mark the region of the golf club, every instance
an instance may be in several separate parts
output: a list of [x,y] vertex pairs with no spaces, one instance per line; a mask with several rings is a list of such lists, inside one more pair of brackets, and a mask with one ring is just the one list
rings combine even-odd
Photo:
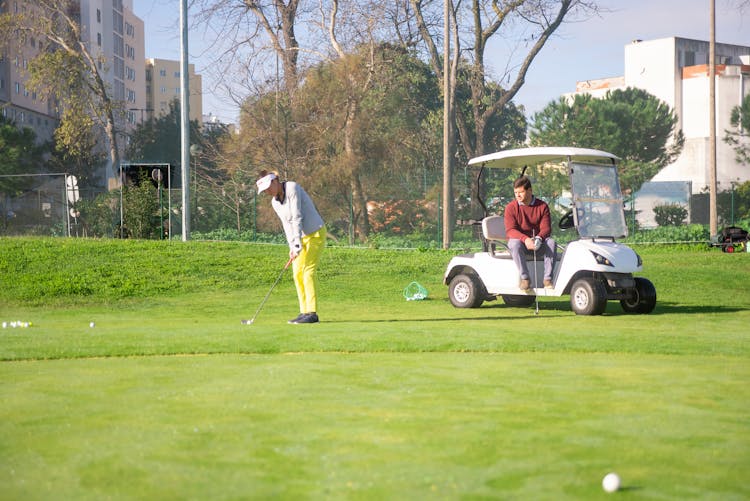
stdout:
[[248,320],[244,319],[240,322],[244,325],[252,325],[264,305],[275,287],[279,282],[283,275],[286,270],[293,261],[294,258],[290,258],[285,265],[278,276],[275,281],[266,295],[263,299],[255,313],[252,318]]
[[[534,241],[534,252],[533,250],[534,258],[534,288],[538,287],[537,279],[538,281],[537,268],[537,243],[536,236],[534,230],[532,230],[532,238]],[[535,315],[539,315],[539,307],[538,296],[535,290]]]

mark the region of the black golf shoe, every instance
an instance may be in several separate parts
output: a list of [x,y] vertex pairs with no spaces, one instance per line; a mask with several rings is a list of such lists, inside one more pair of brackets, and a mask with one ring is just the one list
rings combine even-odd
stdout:
[[295,324],[299,323],[302,318],[306,316],[306,314],[302,313],[300,313],[297,317],[288,321],[289,324]]
[[319,319],[316,313],[317,312],[310,312],[312,313],[305,314],[295,322],[293,323],[299,324],[319,323]]

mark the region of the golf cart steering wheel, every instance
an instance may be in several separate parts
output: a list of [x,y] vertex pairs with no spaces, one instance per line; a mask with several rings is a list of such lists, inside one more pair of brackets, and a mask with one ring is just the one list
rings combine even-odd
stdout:
[[574,227],[573,209],[569,209],[560,219],[558,225],[560,229],[568,229]]

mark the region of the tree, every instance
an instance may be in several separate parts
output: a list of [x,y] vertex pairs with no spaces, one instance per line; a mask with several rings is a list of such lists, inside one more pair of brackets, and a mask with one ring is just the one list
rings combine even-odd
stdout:
[[[574,20],[576,16],[596,12],[595,3],[582,0],[471,0],[467,3],[444,0],[450,3],[453,48],[449,75],[442,75],[442,59],[450,56],[438,53],[435,40],[441,37],[432,30],[440,24],[434,21],[441,16],[443,1],[435,0],[409,0],[433,69],[440,79],[448,78],[451,98],[449,104],[456,128],[463,161],[485,153],[488,146],[507,147],[516,143],[516,137],[499,138],[493,135],[497,130],[491,124],[511,107],[511,102],[525,82],[526,75],[534,60],[550,38],[565,20]],[[518,53],[525,54],[519,59],[510,58],[506,66],[506,73],[492,83],[485,61],[485,55],[492,39],[502,34],[517,42]],[[467,106],[460,106],[455,97],[461,64],[468,89]],[[480,218],[478,205],[473,204],[474,216]],[[461,19],[469,19],[467,25],[458,25]],[[483,192],[484,186],[476,185],[476,190]],[[474,192],[473,201],[480,197],[480,193]],[[508,86],[500,85],[505,80]]]
[[[139,124],[130,136],[130,143],[126,149],[126,155],[130,161],[146,162],[169,163],[175,166],[179,166],[181,162],[181,140],[180,129],[181,125],[180,104],[177,98],[169,103],[169,112],[154,119]],[[194,119],[190,124],[190,144],[201,144],[200,124]]]
[[730,124],[735,130],[725,129],[725,134],[724,141],[734,149],[736,156],[736,161],[743,164],[750,165],[750,142],[746,139],[750,134],[750,93],[743,98],[742,104],[733,108],[730,117]]
[[20,178],[8,177],[18,174],[26,174],[39,171],[44,162],[44,155],[48,148],[47,145],[37,145],[35,132],[30,128],[26,127],[18,128],[15,123],[0,114],[0,192],[6,194],[12,193],[29,183]]
[[684,143],[683,133],[677,129],[677,116],[669,106],[654,96],[640,89],[629,88],[608,92],[604,98],[598,99],[586,94],[576,95],[571,101],[564,98],[551,102],[540,112],[534,114],[530,130],[530,144],[549,146],[574,146],[600,149],[614,154],[622,159],[620,166],[620,182],[623,189],[635,191],[661,169],[676,159]]
[[[467,53],[465,73],[470,92],[468,108],[457,107],[455,120],[464,155],[467,159],[484,154],[489,140],[493,142],[488,126],[496,116],[502,113],[524,84],[526,75],[534,60],[549,39],[565,20],[573,20],[577,16],[597,11],[594,3],[580,0],[521,0],[497,1],[472,0],[464,4],[460,2],[452,5],[452,16],[456,19],[470,19],[468,24],[452,30],[463,35],[454,40],[453,65],[457,64],[455,55]],[[492,38],[506,32],[509,38],[515,37],[524,56],[520,61],[508,61],[507,73],[492,86],[485,62],[485,55]],[[442,57],[436,49],[435,39],[439,37],[431,32],[430,23],[425,21],[428,11],[442,5],[442,1],[430,0],[410,0],[421,35],[427,47],[432,66],[439,78],[443,78],[441,68]],[[521,40],[517,34],[525,30],[519,28],[519,24],[525,28],[526,36]],[[507,81],[510,85],[506,87],[500,85],[499,81]],[[453,83],[451,88],[456,89],[458,83]],[[460,47],[470,47],[465,51]]]
[[[211,209],[215,203],[231,207],[235,205],[224,200],[227,192],[222,183],[228,180],[223,169],[217,167],[223,163],[221,146],[229,133],[226,127],[214,127],[202,129],[197,121],[190,121],[190,141],[193,164],[192,171],[194,187],[191,191],[191,198],[193,205],[191,227],[199,232],[211,229],[207,222],[212,221],[219,226],[218,217]],[[175,99],[169,105],[169,112],[149,121],[139,124],[131,135],[126,153],[129,160],[133,162],[154,163],[170,163],[173,167],[172,173],[178,174],[181,163],[181,120],[179,100]]]
[[107,153],[113,167],[119,165],[117,118],[122,114],[122,103],[111,99],[109,89],[99,70],[106,62],[93,52],[87,34],[82,32],[81,24],[76,13],[80,12],[79,0],[25,0],[26,9],[17,12],[8,12],[0,15],[0,29],[1,45],[19,50],[32,38],[42,47],[29,63],[27,87],[36,91],[42,99],[58,103],[61,110],[60,129],[55,133],[57,142],[63,145],[71,152],[77,152],[79,138],[95,126],[102,134],[107,144]]
[[[439,160],[436,156],[438,141],[433,127],[426,126],[439,106],[436,78],[427,65],[402,48],[387,44],[362,44],[352,53],[314,66],[304,72],[293,101],[277,103],[273,92],[249,99],[243,108],[241,134],[228,145],[235,149],[231,157],[241,154],[245,160],[226,163],[232,177],[239,171],[257,169],[261,166],[281,171],[281,176],[303,182],[334,229],[353,231],[356,226],[359,238],[368,237],[367,201],[394,198],[424,198],[426,190],[423,181]],[[263,214],[265,205],[258,210]]]
[[0,226],[4,231],[8,225],[8,211],[6,207],[6,196],[13,195],[31,186],[30,178],[14,177],[18,174],[27,174],[39,170],[44,163],[43,156],[47,149],[47,145],[36,145],[36,133],[29,127],[17,128],[14,122],[8,120],[0,114],[0,196]]

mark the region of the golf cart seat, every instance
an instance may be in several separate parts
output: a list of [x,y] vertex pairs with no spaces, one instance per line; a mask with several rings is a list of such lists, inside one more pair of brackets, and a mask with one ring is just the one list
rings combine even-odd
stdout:
[[498,244],[500,244],[507,251],[507,239],[505,230],[504,217],[495,215],[486,217],[482,221],[482,233],[487,250],[493,255]]

